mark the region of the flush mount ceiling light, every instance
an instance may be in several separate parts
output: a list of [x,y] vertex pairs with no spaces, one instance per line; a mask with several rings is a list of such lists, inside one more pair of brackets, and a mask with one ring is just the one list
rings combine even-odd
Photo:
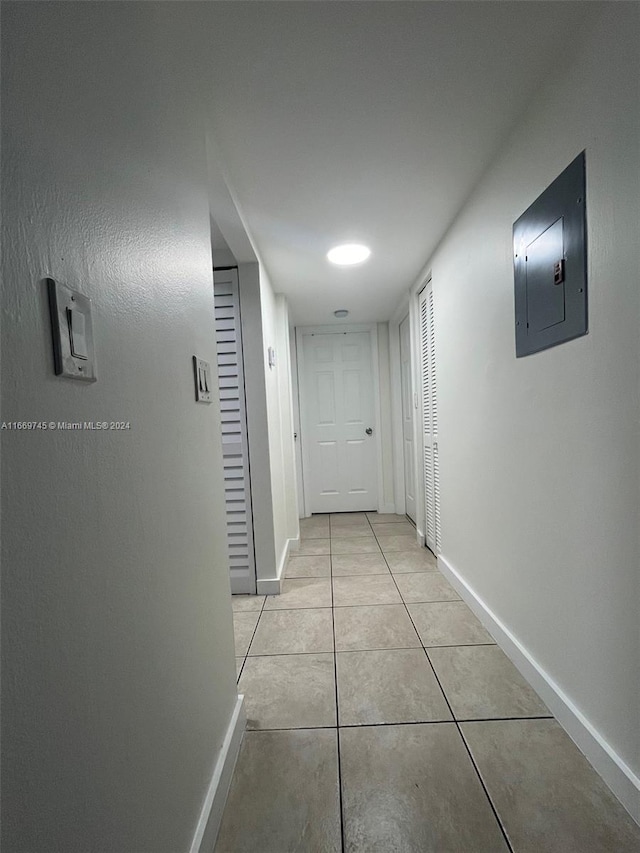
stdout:
[[362,263],[368,259],[371,253],[369,248],[361,244],[343,244],[333,248],[328,252],[327,257],[330,262],[337,265],[344,266],[354,265]]
[[347,309],[339,309],[334,311],[334,316],[337,318],[344,318],[348,316],[349,312]]

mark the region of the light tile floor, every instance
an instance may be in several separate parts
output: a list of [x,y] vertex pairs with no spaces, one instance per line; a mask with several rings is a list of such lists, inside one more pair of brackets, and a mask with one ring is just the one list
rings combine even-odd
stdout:
[[301,520],[301,551],[291,559],[280,597],[233,596],[239,690],[245,697],[248,722],[215,853],[499,853],[640,853],[640,829],[625,812],[533,691],[440,572],[430,551],[418,547],[405,517],[354,512]]

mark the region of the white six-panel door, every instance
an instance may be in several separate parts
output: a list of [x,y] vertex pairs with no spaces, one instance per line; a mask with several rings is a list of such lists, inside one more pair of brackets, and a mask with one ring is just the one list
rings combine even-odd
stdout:
[[220,400],[227,538],[232,593],[255,593],[256,586],[249,465],[240,308],[237,269],[214,271],[214,304],[218,376]]
[[368,331],[340,333],[305,333],[301,329],[303,342],[300,384],[301,421],[303,448],[306,511],[312,513],[376,510],[378,505],[377,486],[377,444],[371,335]]
[[441,536],[440,521],[440,487],[436,377],[434,311],[432,283],[429,282],[419,296],[419,312],[422,414],[423,418],[423,471],[425,495],[425,536],[427,546],[435,553],[439,553]]
[[402,418],[402,430],[405,498],[405,512],[414,522],[416,519],[416,503],[415,490],[416,484],[414,450],[414,424],[413,420],[414,404],[411,376],[410,318],[408,314],[399,326],[400,346],[400,367]]

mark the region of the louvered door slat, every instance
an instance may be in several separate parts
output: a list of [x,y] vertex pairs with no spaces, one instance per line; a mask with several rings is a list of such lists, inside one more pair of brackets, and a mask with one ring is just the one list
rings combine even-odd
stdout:
[[425,520],[425,529],[427,545],[436,553],[440,552],[441,536],[440,509],[440,474],[438,440],[438,428],[436,372],[435,325],[432,283],[430,281],[420,295],[419,308],[422,404],[423,423]]
[[236,270],[214,271],[214,291],[216,342],[219,387],[226,511],[227,541],[232,593],[255,593],[255,559],[253,538],[244,383],[240,307],[237,274]]

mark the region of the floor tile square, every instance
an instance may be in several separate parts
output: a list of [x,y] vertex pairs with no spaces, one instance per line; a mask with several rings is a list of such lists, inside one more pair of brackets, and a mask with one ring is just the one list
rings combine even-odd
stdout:
[[461,729],[514,848],[519,853],[540,853],[544,851],[563,851],[581,853],[635,853],[640,850],[640,828],[615,798],[572,741],[554,719],[461,723]]
[[345,844],[346,853],[401,853],[506,853],[508,848],[456,726],[452,722],[412,725],[345,728],[339,730],[340,744]]
[[423,643],[426,647],[439,646],[478,644],[495,642],[473,613],[463,601],[451,601],[445,602],[408,604],[407,608]]
[[369,538],[374,539],[374,533],[370,525],[365,521],[364,523],[360,524],[341,525],[340,527],[336,527],[332,522],[331,529],[331,538]]
[[310,539],[301,539],[300,541],[299,548],[291,555],[296,557],[305,556],[311,556],[330,555],[330,538],[326,538]]
[[550,716],[550,712],[501,649],[495,645],[485,646],[477,645],[436,648],[430,648],[428,653],[449,702],[457,719],[483,719],[501,717],[529,717]]
[[255,595],[232,595],[232,608],[234,612],[259,611],[261,610],[264,602],[265,596]]
[[333,585],[334,607],[360,605],[393,604],[403,603],[391,573],[366,576],[333,577]]
[[460,600],[460,596],[444,577],[438,572],[424,572],[420,573],[414,573],[396,574],[395,580],[404,601],[408,603],[413,603],[454,600]]
[[367,513],[367,517],[371,524],[375,526],[380,524],[399,523],[407,522],[407,517],[403,515],[371,513]]
[[301,538],[309,539],[314,538],[328,538],[330,534],[329,519],[328,515],[321,515],[300,519],[299,524]]
[[402,648],[418,648],[422,644],[408,616],[404,605],[380,605],[376,606],[344,607],[334,609],[336,651],[368,650]]
[[369,537],[354,537],[348,538],[336,537],[332,537],[331,542],[331,550],[332,554],[355,554],[372,553],[381,554],[380,549],[374,536]]
[[368,725],[386,723],[423,722],[453,719],[423,649],[415,649],[339,652],[336,657],[337,664],[339,725]]
[[335,577],[359,575],[390,574],[388,566],[381,552],[370,554],[344,555],[332,555],[331,561],[332,567],[332,575]]
[[331,573],[331,563],[329,555],[319,555],[315,556],[291,556],[287,563],[285,572],[286,578],[321,577],[329,577]]
[[245,657],[236,657],[236,663],[237,679],[241,678],[240,677],[241,672],[245,659]]
[[236,656],[245,656],[260,617],[260,611],[252,611],[248,612],[234,612],[233,617],[235,646]]
[[399,552],[414,551],[418,553],[422,550],[416,539],[416,533],[411,534],[397,535],[379,535],[375,536],[384,554],[395,552]]
[[432,553],[426,548],[421,548],[409,551],[395,552],[388,552],[384,555],[392,573],[397,574],[404,573],[427,572],[433,572],[438,570],[436,560]]
[[281,594],[268,596],[265,605],[265,611],[287,609],[331,607],[332,603],[331,578],[306,578],[286,579],[282,585]]
[[336,729],[316,729],[272,732],[268,731],[250,731],[245,734],[224,813],[215,853],[339,853],[341,848],[340,809]]
[[238,692],[244,694],[248,729],[274,729],[328,727],[336,725],[336,702],[334,657],[331,653],[253,657],[247,659],[239,684]]
[[330,652],[334,651],[332,611],[329,607],[322,609],[308,609],[263,611],[257,630],[249,651],[249,656]]
[[364,528],[371,533],[371,526],[368,521],[365,514],[348,514],[332,515],[330,525],[332,535],[345,528]]
[[414,540],[416,536],[415,527],[407,521],[402,522],[388,523],[376,523],[373,527],[376,537],[399,536],[411,536]]

